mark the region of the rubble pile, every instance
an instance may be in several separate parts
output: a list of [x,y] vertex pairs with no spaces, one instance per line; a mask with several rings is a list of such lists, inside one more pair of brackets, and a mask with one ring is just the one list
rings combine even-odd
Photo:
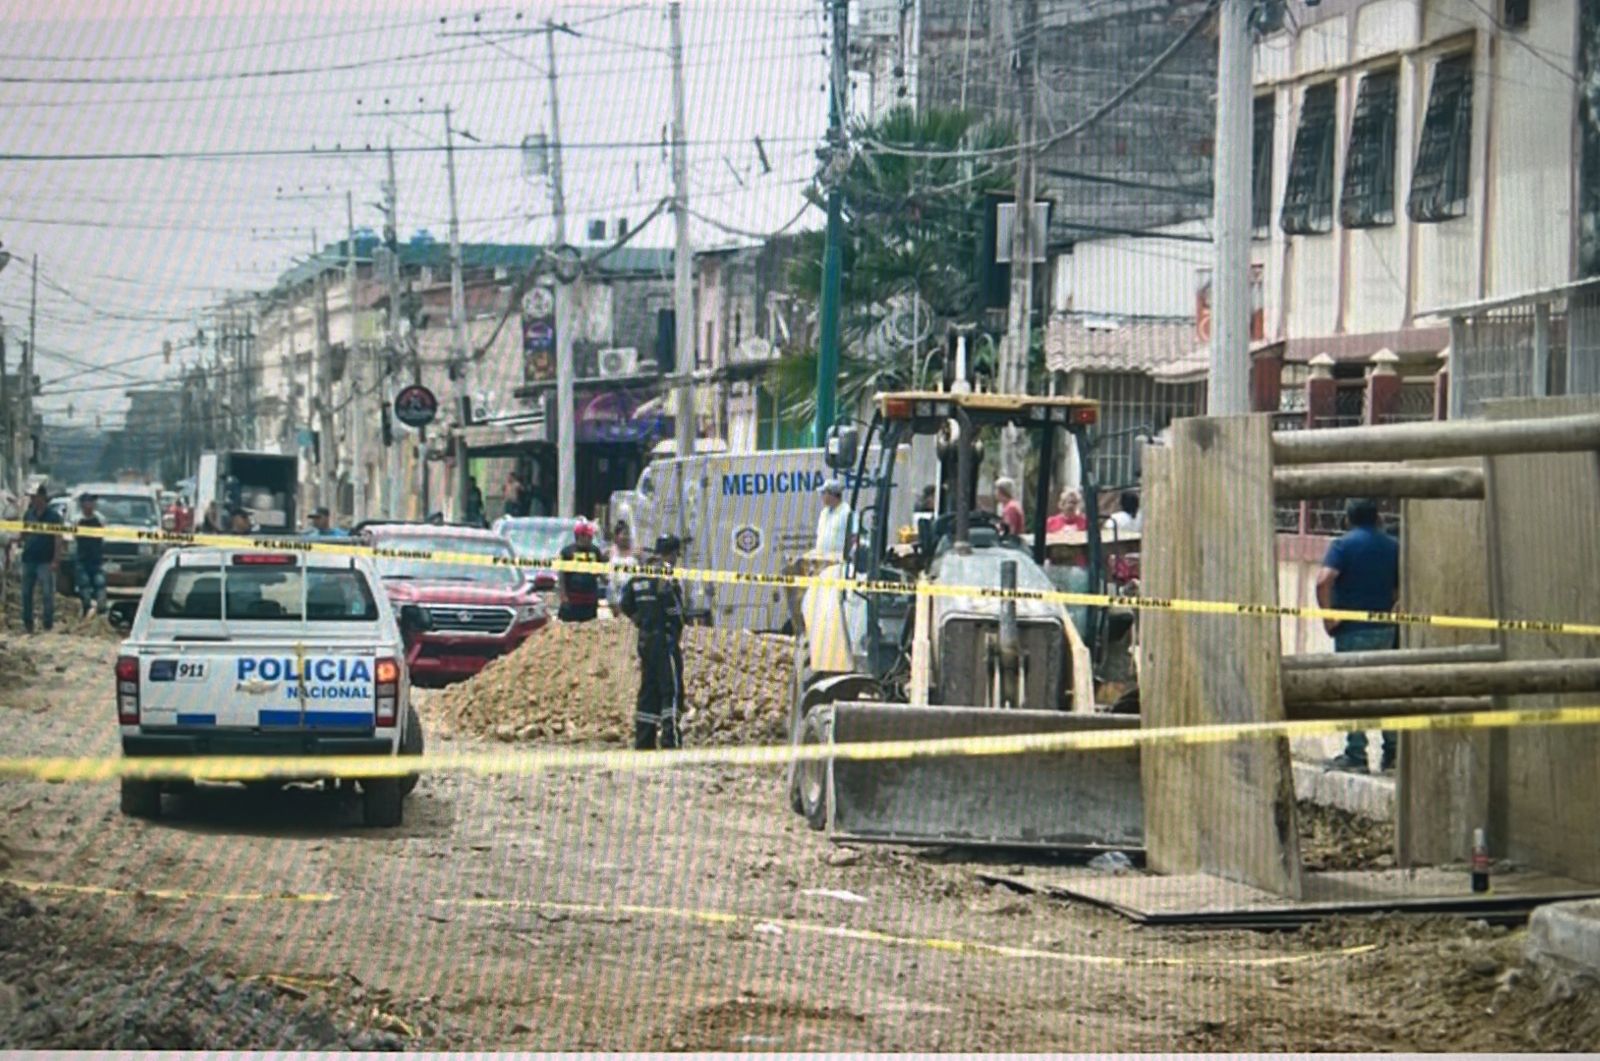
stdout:
[[[433,697],[424,710],[441,729],[505,741],[631,744],[639,673],[634,627],[624,621],[599,621],[580,624],[553,624],[512,653],[492,663],[476,677]],[[757,635],[742,631],[690,627],[683,635],[686,710],[682,720],[687,741],[699,745],[757,744],[785,740],[792,668],[792,642],[787,638]]]

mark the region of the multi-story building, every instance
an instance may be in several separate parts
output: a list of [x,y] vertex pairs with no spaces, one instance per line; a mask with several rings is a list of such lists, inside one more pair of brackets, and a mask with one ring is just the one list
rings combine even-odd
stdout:
[[1450,413],[1469,416],[1485,397],[1600,388],[1600,342],[1595,290],[1581,280],[1600,269],[1594,234],[1600,221],[1600,145],[1592,105],[1597,4],[1576,0],[1333,0],[1311,7],[1292,2],[1283,26],[1255,48],[1254,258],[1263,269],[1266,334],[1283,339],[1288,384],[1295,384],[1318,355],[1348,401],[1329,414],[1360,418],[1362,381],[1381,351],[1381,372],[1402,377],[1391,417],[1431,416],[1442,351],[1451,350]]

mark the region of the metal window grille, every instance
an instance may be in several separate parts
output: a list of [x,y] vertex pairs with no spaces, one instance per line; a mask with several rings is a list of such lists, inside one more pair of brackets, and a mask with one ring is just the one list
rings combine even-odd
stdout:
[[1435,64],[1429,100],[1407,205],[1408,216],[1417,223],[1439,222],[1466,214],[1469,189],[1473,83],[1472,78],[1472,57],[1470,53],[1442,58]]
[[1146,374],[1134,372],[1095,373],[1085,375],[1084,396],[1100,401],[1099,442],[1094,450],[1093,465],[1096,479],[1105,488],[1114,488],[1137,484],[1133,455],[1139,443],[1133,432],[1141,429],[1157,434],[1177,418],[1199,415],[1204,411],[1205,383],[1159,383]]
[[1332,83],[1309,86],[1305,92],[1291,160],[1280,223],[1282,230],[1291,236],[1331,232],[1333,219],[1333,157],[1335,126],[1336,85]]
[[1272,211],[1272,180],[1273,136],[1275,113],[1275,98],[1270,95],[1256,98],[1254,102],[1252,151],[1252,226],[1254,238],[1265,239],[1270,235]]
[[1362,80],[1353,119],[1340,199],[1340,221],[1346,228],[1366,228],[1394,224],[1394,175],[1398,81],[1398,70],[1369,72]]

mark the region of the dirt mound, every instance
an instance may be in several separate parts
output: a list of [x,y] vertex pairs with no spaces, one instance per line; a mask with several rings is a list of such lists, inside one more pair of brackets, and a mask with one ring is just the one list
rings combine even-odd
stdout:
[[97,919],[60,906],[46,907],[11,886],[0,885],[0,1049],[184,1050],[399,1050],[423,1036],[415,1018],[408,1020],[329,995],[321,984],[296,984],[291,977],[244,979],[201,963],[175,947],[117,942]]
[[[618,620],[576,624],[555,624],[531,638],[515,652],[494,662],[476,677],[433,698],[426,711],[449,730],[507,741],[631,744],[638,679],[635,632],[630,623]],[[786,638],[696,627],[686,630],[683,639],[686,703],[683,723],[687,741],[702,745],[758,744],[785,739],[792,666],[792,643]]]

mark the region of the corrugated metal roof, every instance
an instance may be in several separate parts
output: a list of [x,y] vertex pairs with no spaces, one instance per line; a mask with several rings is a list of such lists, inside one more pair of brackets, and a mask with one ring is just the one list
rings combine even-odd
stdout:
[[1127,372],[1162,375],[1178,370],[1180,374],[1194,371],[1197,355],[1209,362],[1198,342],[1193,320],[1140,320],[1126,321],[1057,315],[1047,323],[1044,345],[1047,366],[1053,371]]

